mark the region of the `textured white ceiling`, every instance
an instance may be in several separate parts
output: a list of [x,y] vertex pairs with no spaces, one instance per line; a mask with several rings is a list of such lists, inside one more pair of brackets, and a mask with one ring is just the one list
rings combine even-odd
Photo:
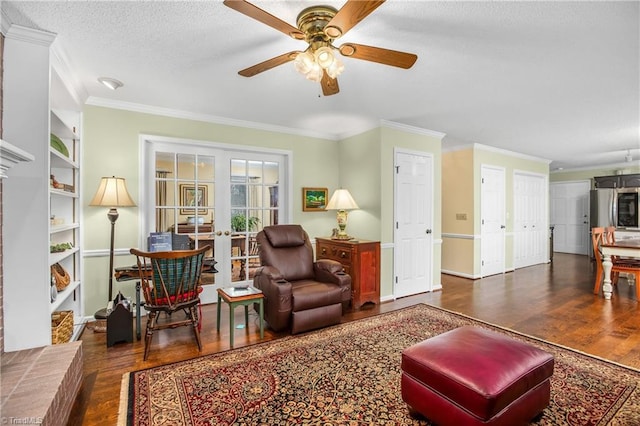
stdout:
[[[475,142],[551,160],[551,169],[599,166],[623,162],[629,149],[637,165],[640,158],[640,2],[470,2],[404,1],[388,1],[334,44],[354,42],[418,54],[417,62],[409,71],[345,57],[345,71],[339,78],[340,94],[323,98],[319,84],[304,80],[288,63],[248,79],[237,75],[237,71],[288,51],[304,49],[306,45],[226,7],[219,1],[72,1],[2,2],[3,18],[12,23],[53,32],[90,103],[100,104],[160,107],[201,116],[219,117],[334,138],[355,134],[379,125],[381,119],[445,133],[444,149]],[[294,26],[297,14],[315,1],[256,1],[252,3]],[[98,84],[100,75],[119,79],[126,85],[114,93]],[[318,1],[339,8],[345,1]]]

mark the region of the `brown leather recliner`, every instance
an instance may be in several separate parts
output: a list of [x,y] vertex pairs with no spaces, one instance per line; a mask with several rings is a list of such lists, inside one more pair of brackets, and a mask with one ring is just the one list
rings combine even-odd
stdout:
[[290,326],[292,335],[298,333],[339,323],[343,312],[348,308],[351,296],[351,277],[344,273],[342,266],[339,262],[323,258],[314,263],[313,251],[308,235],[300,225],[276,225],[265,227],[257,236],[261,265],[254,277],[254,286],[263,291],[265,298],[264,319],[274,331],[284,330]]

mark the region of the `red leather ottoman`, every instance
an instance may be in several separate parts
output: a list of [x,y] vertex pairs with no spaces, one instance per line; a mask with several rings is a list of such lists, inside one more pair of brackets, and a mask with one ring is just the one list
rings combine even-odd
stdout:
[[464,326],[429,339],[405,349],[402,353],[401,367],[402,371],[401,386],[402,399],[408,404],[411,414],[419,414],[439,425],[502,425],[509,426],[527,424],[548,406],[550,399],[550,378],[553,374],[554,360],[552,355],[528,344],[510,338],[504,335],[478,327]]

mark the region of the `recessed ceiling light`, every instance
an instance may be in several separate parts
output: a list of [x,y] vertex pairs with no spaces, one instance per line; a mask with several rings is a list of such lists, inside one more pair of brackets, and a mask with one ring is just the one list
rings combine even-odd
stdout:
[[111,78],[101,77],[97,79],[100,83],[112,90],[115,90],[124,85],[121,81]]

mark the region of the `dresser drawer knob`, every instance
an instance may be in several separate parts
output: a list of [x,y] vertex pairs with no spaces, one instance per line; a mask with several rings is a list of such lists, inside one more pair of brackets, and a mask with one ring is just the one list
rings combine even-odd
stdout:
[[346,252],[342,251],[340,254],[341,259],[342,258],[346,258],[347,256]]

